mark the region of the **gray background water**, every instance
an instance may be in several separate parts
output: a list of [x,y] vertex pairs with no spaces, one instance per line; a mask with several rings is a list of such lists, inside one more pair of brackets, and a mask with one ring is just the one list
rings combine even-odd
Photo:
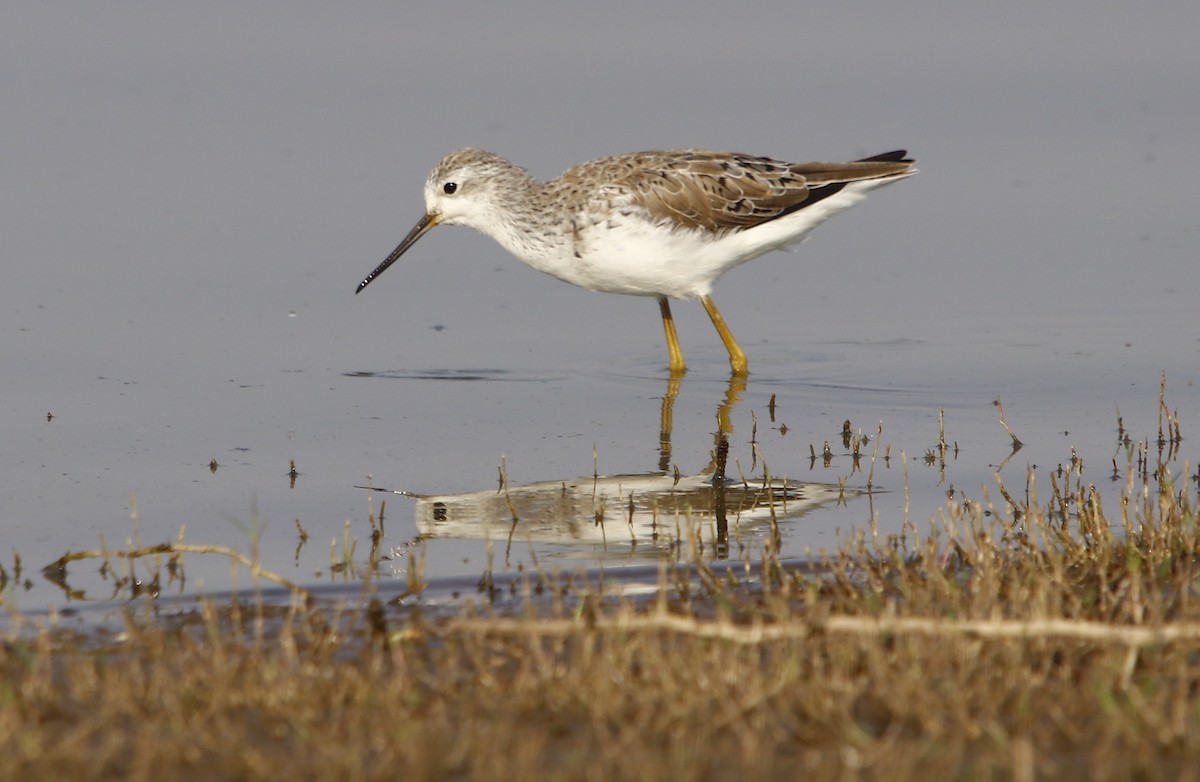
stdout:
[[[806,480],[862,482],[844,456],[809,469],[809,446],[835,442],[844,418],[893,447],[893,465],[876,477],[890,493],[812,514],[785,529],[788,551],[832,545],[876,516],[887,532],[934,515],[951,487],[977,498],[1010,449],[991,402],[998,397],[1025,447],[1007,475],[1022,486],[1025,466],[1066,462],[1073,446],[1088,460],[1085,478],[1106,483],[1115,449],[1117,406],[1135,438],[1155,436],[1160,373],[1187,435],[1198,430],[1200,345],[1196,314],[1200,4],[1178,3],[785,3],[435,4],[43,3],[9,7],[0,31],[3,284],[0,288],[0,564],[21,556],[31,588],[10,585],[5,600],[26,609],[67,601],[31,571],[70,550],[131,538],[130,497],[136,494],[142,540],[218,543],[249,551],[245,525],[265,525],[260,551],[268,565],[306,583],[328,581],[329,541],[369,533],[364,482],[433,494],[493,488],[502,454],[514,484],[568,478],[600,472],[645,472],[657,467],[660,398],[666,393],[665,348],[654,302],[579,291],[525,268],[488,240],[463,229],[438,229],[360,297],[352,291],[420,215],[423,177],[447,150],[469,144],[500,152],[545,178],[582,159],[637,149],[688,146],[731,149],[797,160],[853,158],[908,146],[922,172],[820,228],[798,254],[773,254],[728,274],[714,295],[749,355],[752,377],[733,418],[732,456],[748,463],[752,414],[758,417],[760,448],[775,472]],[[705,466],[728,374],[724,351],[699,306],[682,302],[674,308],[690,370],[676,403],[672,461],[687,473]],[[479,541],[432,541],[427,575],[477,574],[484,565]],[[944,476],[918,459],[936,440],[939,407],[960,450]],[[188,589],[229,587],[226,563],[190,558]],[[388,501],[390,545],[413,535],[411,500]],[[774,393],[786,435],[768,426],[766,404]],[[296,518],[313,537],[295,560]]]

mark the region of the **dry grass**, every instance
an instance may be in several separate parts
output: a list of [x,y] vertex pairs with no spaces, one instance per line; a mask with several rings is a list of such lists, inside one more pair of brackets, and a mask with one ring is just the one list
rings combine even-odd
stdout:
[[792,571],[767,556],[759,578],[744,582],[695,562],[687,575],[664,569],[660,595],[641,603],[595,596],[579,581],[515,617],[471,613],[431,616],[411,608],[374,602],[361,609],[228,604],[149,623],[130,618],[123,633],[82,637],[51,629],[13,631],[0,652],[0,778],[241,779],[776,779],[854,777],[886,779],[1192,778],[1200,766],[1200,617],[1195,594],[1200,536],[1189,466],[1172,473],[1178,441],[1169,431],[1157,450],[1135,448],[1119,509],[1107,515],[1096,491],[1068,469],[1040,477],[1050,499],[1041,501],[1032,473],[1016,495],[996,477],[1000,502],[953,500],[919,537],[875,539],[865,532],[812,570]]

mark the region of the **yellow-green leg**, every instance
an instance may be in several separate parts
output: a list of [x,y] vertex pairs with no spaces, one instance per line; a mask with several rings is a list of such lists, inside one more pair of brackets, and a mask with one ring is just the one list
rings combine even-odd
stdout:
[[679,392],[682,378],[682,374],[672,372],[669,378],[666,392],[662,400],[660,423],[660,449],[659,472],[666,473],[670,468],[670,463],[672,447],[671,441],[673,426],[673,406]]
[[668,300],[665,296],[659,296],[658,298],[669,354],[669,367],[672,375],[681,374],[686,371],[686,366],[676,331]]
[[748,366],[746,356],[733,336],[711,298],[706,295],[700,299],[704,307],[723,342],[729,355],[732,372],[736,375],[745,375],[748,371]]

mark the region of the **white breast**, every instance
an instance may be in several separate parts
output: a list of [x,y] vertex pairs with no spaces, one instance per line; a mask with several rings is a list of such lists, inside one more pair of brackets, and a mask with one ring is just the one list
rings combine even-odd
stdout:
[[716,279],[728,270],[773,250],[794,247],[818,224],[861,201],[869,190],[890,184],[893,180],[868,180],[847,184],[840,192],[781,218],[747,229],[717,235],[700,229],[680,229],[666,223],[653,223],[644,212],[631,210],[580,218],[562,233],[532,237],[509,230],[487,231],[508,250],[531,267],[569,283],[594,291],[634,295],[694,298],[709,294]]

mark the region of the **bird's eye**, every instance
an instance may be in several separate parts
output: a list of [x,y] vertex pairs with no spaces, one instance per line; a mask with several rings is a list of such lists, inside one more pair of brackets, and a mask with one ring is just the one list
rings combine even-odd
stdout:
[[457,183],[453,182],[448,182],[444,184],[443,189],[444,193],[449,194],[455,193],[458,187]]

